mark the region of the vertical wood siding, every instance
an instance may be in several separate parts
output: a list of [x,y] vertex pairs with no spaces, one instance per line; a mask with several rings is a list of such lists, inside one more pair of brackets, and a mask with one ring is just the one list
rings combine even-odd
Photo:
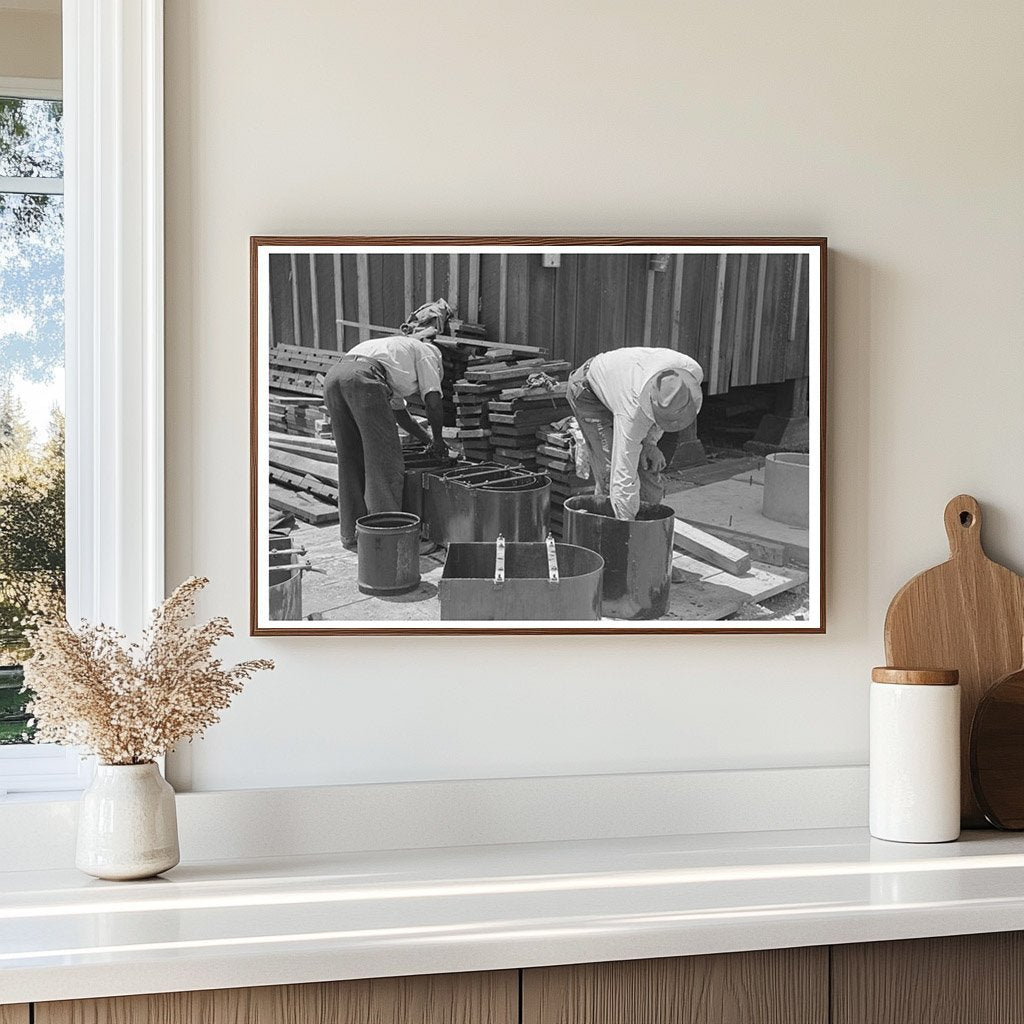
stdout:
[[703,366],[709,394],[722,394],[732,387],[779,382],[807,376],[809,329],[808,256],[784,254],[673,254],[662,271],[653,269],[649,254],[600,255],[565,252],[558,267],[543,267],[541,255],[510,252],[506,254],[342,254],[320,254],[309,260],[278,253],[270,256],[272,343],[347,349],[384,328],[396,330],[413,308],[440,296],[455,301],[458,317],[485,325],[490,340],[539,346],[577,366],[595,354],[617,347],[649,345],[674,348],[693,356]]

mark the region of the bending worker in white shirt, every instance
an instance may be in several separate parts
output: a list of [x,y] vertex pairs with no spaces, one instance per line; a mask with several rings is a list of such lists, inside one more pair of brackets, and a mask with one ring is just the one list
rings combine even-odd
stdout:
[[701,408],[703,371],[693,358],[670,349],[631,347],[598,354],[571,373],[566,394],[588,447],[597,496],[609,496],[616,519],[635,520],[641,504],[658,504],[664,496],[662,473],[674,454],[680,433],[694,422]]
[[[402,327],[403,334],[364,341],[345,353],[327,375],[323,391],[337,450],[339,520],[342,545],[353,550],[356,545],[355,521],[368,513],[402,510],[404,462],[398,428],[402,428],[437,454],[448,453],[443,439],[442,362],[440,350],[427,339],[445,331],[452,310],[443,299],[419,308]],[[430,429],[429,435],[410,415],[405,399],[417,394],[422,396]]]

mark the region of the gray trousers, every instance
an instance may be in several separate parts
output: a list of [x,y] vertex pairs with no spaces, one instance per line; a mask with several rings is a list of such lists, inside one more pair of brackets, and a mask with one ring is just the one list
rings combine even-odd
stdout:
[[[573,371],[568,380],[566,397],[586,442],[590,457],[592,475],[595,483],[595,495],[599,497],[609,497],[609,490],[614,421],[613,413],[602,403],[587,381],[588,361]],[[642,504],[659,504],[664,497],[665,486],[662,474],[645,469],[642,465],[638,465],[637,470],[640,487],[640,499]]]
[[383,366],[376,360],[362,356],[345,355],[327,374],[324,387],[324,398],[330,417],[337,453],[339,526],[343,544],[354,546],[356,535],[355,524],[357,519],[370,513],[402,510],[404,463],[397,424],[390,405],[391,393]]

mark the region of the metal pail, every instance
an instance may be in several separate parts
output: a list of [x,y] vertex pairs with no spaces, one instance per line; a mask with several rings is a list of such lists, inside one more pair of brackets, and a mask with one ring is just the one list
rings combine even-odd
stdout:
[[356,521],[358,577],[358,588],[362,593],[383,595],[398,594],[415,589],[420,583],[419,558],[420,518],[410,513],[396,512],[369,513]]

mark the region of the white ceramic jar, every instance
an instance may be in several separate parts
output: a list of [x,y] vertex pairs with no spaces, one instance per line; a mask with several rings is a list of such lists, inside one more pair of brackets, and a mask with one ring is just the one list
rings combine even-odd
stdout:
[[76,865],[83,872],[102,879],[125,880],[150,877],[174,867],[180,860],[174,789],[164,780],[155,762],[138,765],[97,765],[94,778],[80,800]]
[[877,668],[873,669],[870,702],[870,832],[874,838],[907,843],[935,843],[956,840],[960,833],[961,768],[960,753],[960,687],[956,670],[913,670]]

